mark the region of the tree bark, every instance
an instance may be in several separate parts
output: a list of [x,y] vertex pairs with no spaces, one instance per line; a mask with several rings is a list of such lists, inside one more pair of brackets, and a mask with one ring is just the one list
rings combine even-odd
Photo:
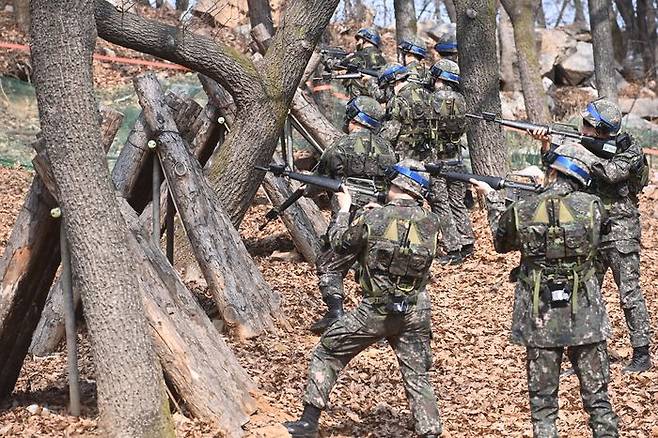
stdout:
[[[656,77],[655,44],[655,34],[656,30],[655,15],[655,10],[648,0],[637,0],[637,9],[638,29],[642,44],[642,57],[645,76],[646,79],[653,79]],[[654,19],[651,22],[650,18]]]
[[135,293],[140,284],[134,271],[135,257],[126,240],[128,229],[118,210],[118,203],[111,186],[106,162],[101,149],[98,111],[93,91],[92,58],[96,36],[92,3],[87,1],[32,0],[32,54],[36,92],[43,135],[59,191],[67,238],[70,245],[74,286],[80,290],[91,340],[96,372],[99,407],[102,427],[112,436],[153,437],[174,436],[162,372],[150,338],[141,300]]
[[203,176],[201,167],[189,153],[176,129],[173,119],[164,103],[159,84],[153,73],[135,79],[136,91],[147,122],[153,132],[158,132],[158,152],[171,192],[196,258],[224,319],[241,339],[251,338],[274,329],[274,319],[280,315],[279,305],[280,299],[272,291],[249,256],[239,235],[221,209]]
[[546,123],[551,119],[546,96],[541,78],[535,29],[534,24],[535,20],[534,7],[536,0],[501,0],[501,3],[507,12],[512,22],[519,70],[521,80],[526,111],[529,120],[536,123]]
[[501,89],[504,91],[516,91],[520,89],[520,79],[518,69],[518,65],[517,54],[514,42],[514,30],[509,16],[503,7],[499,7],[499,22],[498,31],[500,60],[504,60],[504,62],[500,62],[502,85]]
[[141,292],[155,347],[166,376],[175,391],[184,401],[185,405],[195,417],[210,420],[218,426],[226,436],[237,437],[244,435],[242,428],[256,408],[252,395],[256,390],[255,384],[240,365],[236,357],[178,275],[173,269],[160,249],[152,240],[149,233],[138,225],[145,221],[146,210],[138,220],[134,210],[122,199],[119,206],[135,238],[127,239],[139,256]]
[[180,11],[185,11],[188,9],[189,5],[189,0],[176,0],[176,9]]
[[308,96],[308,93],[300,89],[295,96],[292,103],[291,108],[292,113],[305,129],[318,143],[324,150],[333,144],[336,140],[345,135],[335,127],[318,108],[312,101],[312,97]]
[[451,22],[456,24],[456,10],[454,2],[454,0],[444,0],[444,4],[446,8],[447,13]]
[[251,28],[255,28],[258,24],[264,24],[270,35],[274,35],[274,27],[269,0],[247,0]]
[[398,42],[402,40],[412,40],[416,38],[417,32],[417,23],[414,0],[394,0],[394,4],[396,28],[396,37]]
[[279,27],[265,58],[265,68],[258,72],[251,61],[233,49],[218,45],[214,40],[130,14],[120,14],[104,0],[96,0],[96,17],[101,37],[117,44],[177,62],[214,79],[232,95],[237,108],[237,123],[212,161],[208,175],[213,188],[217,193],[225,210],[235,225],[240,223],[264,176],[253,166],[267,163],[271,158],[291,102],[305,67],[322,32],[328,23],[339,0],[313,0],[289,2]]
[[615,73],[615,60],[611,28],[609,17],[609,0],[588,0],[593,48],[595,71],[595,78],[599,97],[606,97],[615,103],[617,100],[617,87]]
[[30,13],[29,0],[13,0],[14,15],[17,23],[23,32],[28,33],[30,28]]
[[[459,47],[467,47],[470,49],[461,52],[459,59],[463,87],[468,111],[473,112],[489,111],[498,114],[502,111],[499,93],[499,66],[496,51],[496,6],[494,0],[455,0],[457,16],[457,39]],[[470,123],[467,132],[471,160],[475,173],[494,175],[506,175],[508,167],[508,160],[504,134],[497,124]]]
[[587,23],[586,22],[585,14],[584,9],[583,0],[574,0],[575,15],[574,19],[574,23],[583,24]]

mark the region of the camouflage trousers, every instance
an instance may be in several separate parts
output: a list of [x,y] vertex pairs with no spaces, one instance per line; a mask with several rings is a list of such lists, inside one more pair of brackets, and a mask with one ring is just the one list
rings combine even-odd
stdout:
[[[618,437],[618,417],[614,412],[608,397],[609,369],[609,361],[606,342],[567,347],[567,353],[580,383],[580,392],[584,407],[590,416],[589,425],[595,438]],[[558,416],[558,391],[561,363],[565,347],[549,348],[537,348],[527,347],[527,369],[533,436],[537,438],[559,438],[556,423]]]
[[[464,203],[464,199],[466,191],[466,187],[463,182],[455,181],[450,181],[443,178],[431,178],[431,194],[430,205],[433,212],[438,215],[441,234],[441,244],[447,252],[460,250],[462,246],[469,245],[474,243],[474,235],[468,209]],[[458,166],[451,166],[445,170],[457,172],[465,172],[463,164]]]
[[304,402],[322,409],[327,407],[329,396],[341,370],[359,353],[382,339],[386,339],[396,354],[400,368],[407,398],[414,417],[416,431],[419,435],[432,434],[441,435],[442,427],[436,397],[428,376],[433,361],[430,344],[431,334],[431,311],[426,291],[419,294],[417,305],[413,305],[403,314],[384,314],[375,306],[369,303],[366,297],[354,311],[344,315],[328,328],[321,338],[312,356],[309,368],[309,376],[304,398]]
[[630,334],[631,346],[638,347],[649,345],[651,337],[650,321],[644,297],[639,285],[640,275],[640,257],[638,252],[634,251],[626,253],[622,252],[615,246],[600,250],[596,262],[597,276],[601,285],[608,269],[611,269],[615,283],[618,287],[621,305],[624,313],[626,322]]
[[328,297],[332,296],[336,298],[344,298],[343,280],[351,267],[357,259],[357,254],[337,254],[327,243],[323,243],[318,253],[316,261],[316,271],[319,280],[318,284],[322,298],[325,302]]

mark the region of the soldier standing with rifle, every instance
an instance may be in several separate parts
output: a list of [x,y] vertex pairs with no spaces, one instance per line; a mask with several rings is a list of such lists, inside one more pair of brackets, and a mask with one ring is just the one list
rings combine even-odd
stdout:
[[[429,122],[430,144],[433,150],[432,159],[446,163],[443,170],[451,172],[465,172],[465,167],[462,161],[461,144],[466,128],[466,102],[459,88],[461,78],[458,65],[452,61],[443,58],[431,67],[430,74],[435,90],[432,95],[432,111]],[[469,212],[464,203],[466,187],[463,182],[432,177],[431,205],[433,210],[440,218],[442,238],[442,243],[448,254],[439,259],[442,264],[459,263],[474,253],[474,236]]]
[[[611,269],[614,280],[618,288],[621,302],[633,349],[632,360],[622,371],[633,373],[645,371],[651,368],[649,348],[651,337],[650,321],[644,297],[640,287],[640,245],[641,229],[638,205],[638,196],[648,179],[648,166],[640,147],[626,134],[619,134],[622,116],[618,107],[613,103],[605,99],[599,99],[588,104],[586,110],[581,113],[583,119],[582,134],[603,141],[616,144],[617,150],[612,156],[592,165],[593,183],[590,190],[602,198],[611,226],[601,237],[601,247],[596,261],[597,275],[601,285],[608,269]],[[556,139],[547,136],[546,129],[539,129],[534,132],[535,138],[555,143]]]
[[[360,96],[349,101],[346,107],[345,122],[349,135],[342,138],[324,151],[316,171],[318,175],[345,181],[356,179],[386,193],[385,170],[397,162],[397,158],[389,142],[377,135],[385,112],[377,101],[367,96]],[[343,314],[343,303],[344,299],[343,280],[356,258],[353,254],[339,254],[332,249],[326,235],[316,262],[316,269],[319,279],[319,287],[322,297],[328,308],[324,316],[309,327],[313,333],[321,334],[339,317]],[[353,201],[351,213],[355,214],[372,201],[377,201],[371,197],[355,194]],[[332,196],[332,224],[339,209],[336,203],[336,198]]]
[[591,173],[598,158],[579,145],[565,145],[557,148],[547,176],[548,184],[544,192],[532,198],[515,202],[507,208],[502,198],[487,183],[472,181],[481,193],[485,194],[495,249],[502,253],[519,250],[521,254],[521,264],[515,291],[511,339],[513,343],[526,346],[529,396],[534,437],[558,438],[556,423],[558,415],[558,391],[561,361],[565,350],[579,379],[583,405],[590,417],[589,424],[594,437],[618,437],[617,420],[608,397],[609,363],[606,340],[612,332],[596,276],[594,263],[605,226],[606,211],[600,198],[585,192],[591,181]]
[[431,334],[431,312],[430,301],[425,287],[429,280],[429,270],[434,257],[438,228],[437,216],[422,207],[424,196],[430,185],[426,176],[410,169],[420,164],[411,160],[406,160],[393,167],[394,173],[387,196],[388,203],[382,207],[360,212],[350,225],[351,198],[348,191],[336,195],[340,208],[329,234],[332,248],[339,254],[352,254],[359,260],[358,271],[364,298],[355,310],[340,317],[324,334],[312,355],[304,399],[304,412],[298,421],[283,423],[293,438],[317,437],[319,415],[327,407],[329,396],[341,370],[359,353],[380,340],[386,339],[397,356],[406,393],[415,422],[416,433],[423,438],[437,438],[442,434],[442,429],[436,397],[428,376],[433,361],[430,344]]

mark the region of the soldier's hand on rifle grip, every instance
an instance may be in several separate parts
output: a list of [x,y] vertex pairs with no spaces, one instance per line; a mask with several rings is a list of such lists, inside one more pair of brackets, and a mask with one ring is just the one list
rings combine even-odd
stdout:
[[350,193],[347,188],[343,186],[341,191],[335,192],[334,196],[335,196],[340,209],[340,212],[344,212],[349,213],[352,203],[352,198]]
[[489,193],[493,192],[494,190],[490,185],[485,182],[476,180],[474,179],[470,179],[469,181],[476,189],[478,193],[485,196]]

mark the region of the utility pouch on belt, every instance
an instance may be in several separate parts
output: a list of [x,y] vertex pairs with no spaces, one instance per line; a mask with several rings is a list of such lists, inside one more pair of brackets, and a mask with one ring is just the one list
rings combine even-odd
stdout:
[[385,310],[388,312],[394,314],[404,314],[409,308],[411,303],[409,302],[407,297],[403,296],[392,296],[387,304],[386,303]]
[[545,290],[547,297],[546,301],[550,303],[551,306],[556,307],[563,307],[568,304],[572,293],[571,287],[566,279],[564,280],[548,280],[545,285]]

